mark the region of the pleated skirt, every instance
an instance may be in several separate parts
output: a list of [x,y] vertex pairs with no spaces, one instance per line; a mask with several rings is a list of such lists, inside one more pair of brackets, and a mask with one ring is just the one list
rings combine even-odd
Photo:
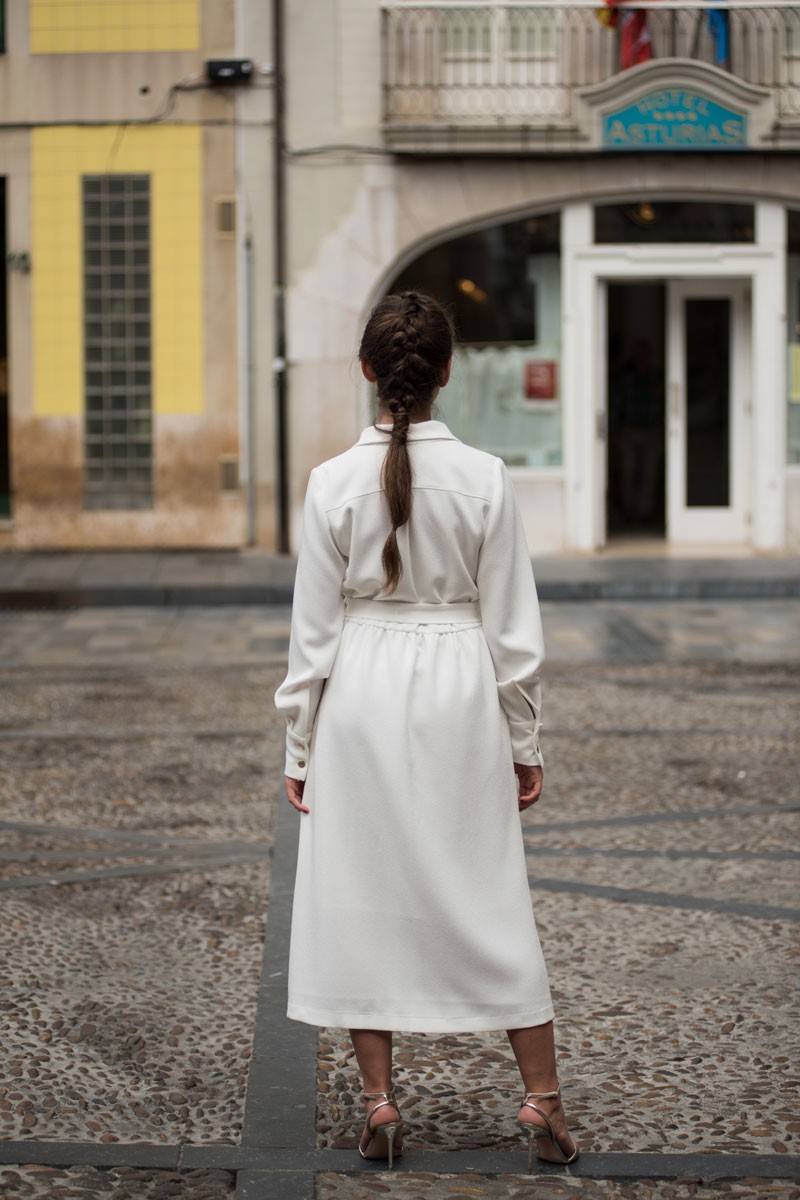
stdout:
[[351,600],[337,657],[325,687],[316,720],[305,797],[311,813],[302,815],[291,936],[288,1016],[315,1025],[425,1032],[476,1031],[523,1027],[550,1021],[553,1009],[529,891],[508,728],[499,700],[491,659],[476,604],[430,605]]

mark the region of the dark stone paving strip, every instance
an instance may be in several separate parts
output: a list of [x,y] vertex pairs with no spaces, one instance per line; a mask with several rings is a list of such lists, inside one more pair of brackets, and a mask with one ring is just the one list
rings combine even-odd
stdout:
[[[217,739],[264,738],[264,730],[256,728],[224,728],[216,727],[170,728],[131,727],[117,731],[101,731],[78,727],[56,731],[29,729],[0,729],[0,741],[45,741],[49,742],[90,740],[105,742],[121,742],[142,740],[175,739]],[[771,731],[769,736],[779,736]]]
[[[732,682],[726,683],[722,678],[711,683],[703,683],[694,678],[689,686],[685,679],[672,680],[660,678],[657,685],[658,692],[690,692],[694,696],[701,694],[713,696],[729,694],[741,695],[750,694],[763,698],[768,693],[775,692],[780,697],[797,692],[797,684],[794,678],[759,680],[746,682],[741,677],[741,670],[748,665],[733,659],[715,660],[714,667],[734,667],[739,668],[732,672]],[[628,690],[651,691],[654,685],[652,677],[626,678],[609,674],[604,677],[604,683],[611,688]],[[563,661],[556,660],[546,671],[548,684],[556,682],[563,686],[580,687],[580,682],[572,671],[565,670]],[[794,672],[797,665],[777,662],[757,663],[759,668],[768,672],[790,670]],[[703,664],[698,660],[683,659],[678,663],[669,664],[683,669]],[[604,665],[613,670],[613,661]]]
[[222,842],[180,837],[167,833],[149,833],[142,831],[111,828],[94,828],[21,822],[0,821],[0,830],[40,835],[49,839],[64,837],[76,837],[94,841],[107,840],[117,842],[172,847],[184,852],[248,852],[254,848],[269,852],[270,848],[263,844],[234,840]]
[[[110,1144],[24,1140],[0,1142],[0,1163],[8,1165],[45,1165],[66,1167],[85,1164],[101,1167],[124,1166],[189,1170],[199,1168],[229,1170],[273,1180],[285,1172],[296,1176],[326,1171],[350,1175],[374,1176],[385,1171],[385,1163],[364,1163],[353,1150],[330,1150],[266,1148],[260,1149],[226,1145],[194,1145]],[[704,1153],[666,1154],[647,1152],[586,1153],[568,1169],[537,1162],[535,1174],[587,1177],[601,1179],[675,1179],[686,1177],[707,1181],[751,1178],[800,1180],[800,1156],[785,1154],[744,1155]],[[396,1173],[426,1172],[436,1174],[525,1175],[525,1151],[429,1151],[408,1149],[395,1163]]]
[[203,856],[190,863],[170,862],[161,866],[155,865],[123,866],[87,871],[62,872],[47,876],[39,875],[26,875],[0,880],[0,890],[4,890],[83,883],[92,883],[123,878],[145,878],[167,876],[179,873],[217,869],[229,866],[263,861],[270,856],[266,850],[254,850],[246,852]]
[[647,859],[667,859],[671,861],[689,860],[732,861],[766,861],[783,862],[800,860],[800,852],[790,851],[752,851],[748,850],[732,851],[681,850],[675,849],[660,850],[650,849],[598,848],[568,848],[531,845],[526,847],[526,854],[538,857],[593,857]]
[[[252,586],[231,584],[217,585],[212,583],[207,586],[156,585],[59,587],[57,583],[51,588],[10,588],[0,591],[0,611],[17,612],[42,611],[51,612],[83,608],[134,607],[178,608],[191,607],[285,606],[291,603],[292,588],[263,584]],[[793,595],[781,581],[778,588],[765,584],[755,595],[781,598]]]
[[688,909],[735,915],[757,919],[783,920],[792,922],[800,920],[800,910],[768,905],[762,905],[677,894],[630,889],[575,881],[543,878],[532,875],[529,880],[533,891],[548,891],[558,893],[581,894],[622,903]]
[[233,853],[257,854],[261,857],[270,857],[271,848],[257,843],[249,844],[233,843],[227,844],[209,843],[193,844],[170,844],[167,848],[157,849],[152,847],[128,846],[106,847],[102,849],[87,849],[79,846],[71,850],[24,850],[0,852],[0,863],[18,863],[74,862],[76,858],[86,861],[143,856],[152,859],[174,858],[177,853],[184,854],[189,853],[198,858],[211,857]]
[[689,820],[716,819],[724,819],[743,816],[753,816],[762,817],[800,812],[800,802],[791,804],[732,807],[723,809],[715,808],[695,810],[678,810],[642,813],[624,816],[578,819],[571,821],[555,822],[550,820],[547,824],[547,831],[571,831],[590,828],[606,828],[666,822],[684,822]]
[[[52,612],[91,607],[169,607],[173,608],[290,605],[292,598],[292,582],[246,582],[210,580],[206,581],[163,583],[138,581],[129,583],[93,583],[67,577],[5,585],[0,591],[0,611],[17,612],[43,611]],[[658,577],[648,563],[648,575],[625,578],[538,579],[537,585],[540,601],[624,601],[790,599],[800,594],[800,579],[789,576],[733,577],[723,574],[704,577]],[[635,633],[638,646],[647,647],[653,640],[645,630],[637,629]]]
[[[228,658],[214,661],[213,666],[207,659],[201,662],[184,659],[149,663],[146,669],[139,666],[144,651],[135,647],[130,658],[125,658],[123,663],[127,677],[131,679],[149,679],[174,678],[177,673],[183,678],[195,676],[207,678],[211,669],[218,678],[235,676],[240,678],[243,671],[261,672],[279,667],[286,671],[286,648],[278,655],[255,659],[248,651],[232,654]],[[25,680],[34,675],[51,682],[91,681],[104,682],[119,679],[121,660],[119,653],[113,662],[84,659],[81,666],[77,667],[66,662],[26,662],[19,663],[4,661],[0,649],[0,667],[6,676],[22,676]]]
[[[566,738],[573,740],[589,741],[597,738],[672,737],[680,739],[735,736],[735,732],[729,727],[706,727],[694,726],[690,728],[676,727],[669,728],[651,727],[578,727],[574,728],[547,726],[547,737]],[[797,735],[796,729],[776,729],[771,725],[762,729],[748,726],[748,739],[761,736],[779,739],[795,739]]]
[[[176,851],[183,854],[188,850],[195,856],[213,858],[230,852],[256,855],[259,859],[270,857],[271,849],[265,845],[233,843],[229,844],[207,843],[199,844],[172,843],[165,849],[136,846],[120,846],[101,849],[76,848],[72,850],[23,850],[0,852],[0,863],[27,863],[72,862],[78,857],[83,861],[103,860],[110,857],[121,858],[146,855],[150,859],[174,859]],[[596,847],[567,848],[531,845],[525,848],[527,854],[534,857],[597,858],[668,860],[793,862],[800,860],[800,851],[729,851],[628,849]]]
[[99,1167],[121,1167],[178,1169],[180,1165],[181,1147],[177,1145],[163,1145],[144,1143],[108,1143],[64,1142],[29,1139],[12,1141],[0,1141],[0,1165],[37,1165],[67,1167],[87,1164]]
[[[286,803],[278,805],[261,980],[246,1093],[241,1148],[257,1147],[298,1148],[315,1158],[316,1126],[316,1088],[318,1032],[314,1027],[288,1020],[286,1016],[286,981],[300,818]],[[272,1161],[278,1149],[270,1151],[268,1175],[240,1169],[237,1175],[236,1200],[315,1200],[315,1169],[275,1168]]]
[[[179,727],[171,728],[130,727],[119,731],[99,731],[79,727],[66,730],[0,729],[0,741],[41,742],[79,741],[83,739],[104,742],[121,742],[142,740],[199,739],[260,739],[265,735],[262,728],[241,728],[199,727],[188,729]],[[571,728],[548,726],[547,737],[589,740],[597,738],[664,737],[685,739],[692,737],[720,737],[733,735],[730,728],[682,728],[678,727],[666,728],[639,727],[617,728]],[[756,727],[748,727],[748,738],[763,736],[778,739],[795,739],[798,732],[794,729],[780,730],[770,726],[761,730]]]
[[[270,847],[257,844],[188,843],[178,839],[162,849],[139,846],[126,846],[93,850],[82,848],[59,851],[18,850],[0,853],[0,863],[36,863],[74,861],[76,857],[84,861],[147,855],[151,859],[170,859],[170,865],[163,868],[164,875],[174,870],[202,869],[204,865],[219,866],[235,862],[262,861],[271,855]],[[793,862],[800,860],[800,851],[748,851],[652,850],[646,849],[545,847],[536,845],[526,847],[526,853],[532,857],[597,858],[668,860]],[[96,872],[64,873],[45,876],[21,876],[9,881],[0,881],[0,886],[20,886],[58,882],[70,882],[142,874],[163,873],[149,865],[103,869]],[[198,860],[193,864],[179,864],[174,862],[176,851],[184,855],[188,850]]]
[[255,1023],[253,1046],[247,1083],[241,1144],[243,1148],[289,1148],[296,1150],[313,1148],[316,1140],[316,1087],[318,1032],[316,1028],[286,1018],[286,991],[292,904],[299,828],[299,814],[284,801],[278,808],[261,979]]

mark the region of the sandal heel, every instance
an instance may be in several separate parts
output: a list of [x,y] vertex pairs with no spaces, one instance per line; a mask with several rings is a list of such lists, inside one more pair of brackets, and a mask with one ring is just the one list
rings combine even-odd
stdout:
[[579,1147],[573,1143],[573,1151],[568,1156],[556,1136],[555,1130],[547,1114],[533,1101],[537,1099],[557,1099],[560,1095],[560,1084],[556,1091],[547,1093],[526,1093],[521,1107],[528,1107],[543,1120],[544,1125],[540,1125],[518,1119],[518,1123],[528,1137],[528,1173],[532,1174],[533,1168],[534,1146],[540,1161],[567,1165],[572,1163],[579,1157]]
[[388,1158],[388,1168],[392,1169],[394,1157],[402,1153],[402,1121],[398,1119],[381,1124],[372,1125],[372,1118],[380,1109],[388,1107],[397,1108],[393,1089],[387,1092],[373,1093],[363,1093],[367,1099],[379,1099],[380,1101],[368,1114],[358,1149],[362,1158],[369,1159]]
[[388,1150],[388,1169],[392,1169],[393,1164],[394,1144],[395,1136],[399,1131],[401,1127],[401,1122],[379,1127],[381,1132],[386,1138]]

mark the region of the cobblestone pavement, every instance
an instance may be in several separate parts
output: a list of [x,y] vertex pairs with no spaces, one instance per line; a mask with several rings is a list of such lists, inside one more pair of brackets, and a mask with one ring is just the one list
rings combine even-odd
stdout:
[[[408,1125],[409,1170],[391,1175],[351,1160],[360,1103],[351,1055],[339,1031],[322,1031],[317,1054],[317,1200],[495,1198],[550,1200],[800,1199],[798,1180],[754,1173],[749,1155],[796,1157],[800,1124],[797,1101],[798,738],[800,714],[798,607],[790,602],[563,604],[543,606],[550,658],[546,692],[547,794],[524,822],[530,879],[557,1006],[561,1071],[569,1113],[590,1174],[525,1176],[513,1115],[518,1086],[508,1050],[498,1035],[398,1038],[398,1081]],[[4,946],[0,961],[0,1136],[25,1146],[0,1167],[2,1200],[105,1196],[118,1200],[218,1200],[234,1196],[254,1026],[263,997],[261,962],[282,756],[282,733],[271,715],[270,697],[283,672],[288,624],[286,609],[92,610],[0,616],[0,894]],[[445,1152],[459,1169],[416,1170],[412,1151]],[[715,1182],[697,1167],[698,1153],[728,1156],[729,1172]],[[263,1196],[312,1196],[265,1170]],[[679,1178],[654,1178],[653,1155],[683,1155]],[[630,1179],[602,1177],[602,1154],[616,1155]],[[205,1170],[186,1165],[186,1147],[206,1148]],[[481,1169],[482,1155],[507,1151],[505,1168]],[[55,1166],[41,1148],[68,1142]],[[174,1168],[146,1155],[176,1151]],[[295,1071],[314,1078],[314,1054]],[[133,1145],[146,1159],[124,1157]]]

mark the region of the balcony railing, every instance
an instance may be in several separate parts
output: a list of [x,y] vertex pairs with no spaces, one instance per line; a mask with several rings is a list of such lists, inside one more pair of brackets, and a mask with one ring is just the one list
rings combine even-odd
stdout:
[[[420,5],[397,0],[382,5],[384,70],[384,124],[388,134],[426,127],[565,128],[574,122],[576,90],[607,81],[626,68],[620,19],[613,30],[601,19],[611,8],[600,0],[500,2],[475,3],[447,0]],[[634,8],[644,11],[653,59],[689,60],[714,66],[740,80],[767,90],[774,96],[776,123],[800,124],[800,5],[779,0],[771,4],[743,3],[739,0],[695,0],[686,4],[669,0],[644,0]],[[713,32],[711,13],[718,13],[726,36]],[[634,6],[620,4],[610,10],[622,19]]]

